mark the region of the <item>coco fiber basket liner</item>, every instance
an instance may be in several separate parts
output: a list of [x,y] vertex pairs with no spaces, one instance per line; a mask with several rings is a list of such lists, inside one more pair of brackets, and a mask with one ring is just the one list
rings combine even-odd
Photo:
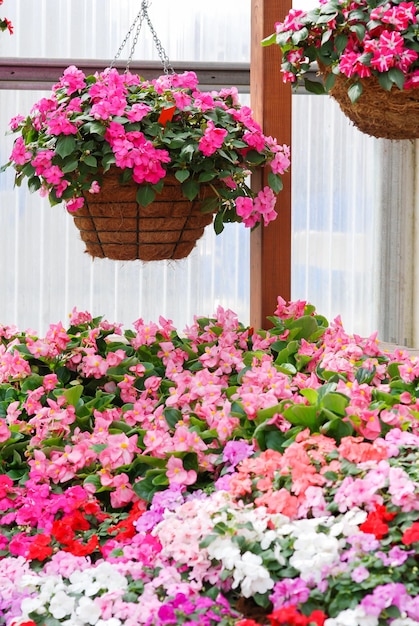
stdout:
[[151,204],[145,207],[139,205],[136,200],[137,185],[133,182],[120,184],[118,170],[111,170],[104,175],[100,193],[95,194],[85,193],[85,206],[72,214],[86,248],[86,252],[93,257],[107,258],[115,260],[135,260],[152,261],[168,259],[181,259],[187,257],[193,249],[198,239],[203,235],[205,227],[212,222],[213,213],[201,213],[202,200],[215,195],[213,187],[209,185],[201,185],[200,195],[194,201],[190,201],[183,196],[180,184],[174,176],[167,176],[162,191]]
[[[419,89],[401,90],[395,86],[389,91],[383,90],[375,76],[360,80],[363,91],[358,101],[353,104],[350,100],[347,92],[349,84],[347,78],[341,75],[336,75],[335,83],[329,93],[338,103],[343,112],[359,130],[371,136],[395,140],[419,138]],[[320,67],[320,72],[325,76],[331,71],[327,68]]]

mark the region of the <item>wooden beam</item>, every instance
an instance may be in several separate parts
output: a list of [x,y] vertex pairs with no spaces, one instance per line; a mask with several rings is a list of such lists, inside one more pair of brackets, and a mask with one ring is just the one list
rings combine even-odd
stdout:
[[[293,5],[291,0],[252,0],[251,5],[251,49],[250,82],[251,105],[255,116],[266,135],[276,137],[278,143],[291,146],[291,86],[283,84],[280,72],[280,52],[277,46],[261,47],[262,39],[274,32],[275,22],[282,20]],[[278,218],[267,226],[256,229],[251,236],[250,299],[251,307],[250,316],[251,324],[257,328],[268,327],[267,316],[272,315],[276,307],[277,297],[282,296],[286,301],[291,299],[291,174],[284,175],[284,188],[279,194],[277,204]],[[259,178],[253,176],[252,185],[255,190],[265,186],[267,173],[261,172]]]
[[[61,59],[10,58],[0,58],[0,89],[44,89],[49,90],[58,80],[68,65],[75,65],[87,75],[103,70],[111,64],[112,60]],[[220,62],[216,63],[194,62],[174,62],[173,67],[177,72],[190,71],[196,71],[199,80],[201,89],[218,89],[228,86],[236,86],[241,92],[249,93],[249,64]],[[130,70],[134,73],[138,73],[146,79],[152,79],[164,72],[160,61],[137,61],[131,61]],[[113,65],[120,70],[125,70],[126,61],[117,61]]]

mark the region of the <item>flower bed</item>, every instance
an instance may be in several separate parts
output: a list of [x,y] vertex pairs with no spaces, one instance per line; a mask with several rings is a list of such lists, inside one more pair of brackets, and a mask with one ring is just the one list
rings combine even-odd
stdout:
[[256,624],[316,626],[412,626],[419,623],[418,562],[419,534],[419,404],[418,399],[419,359],[402,350],[381,352],[375,335],[365,338],[346,334],[338,317],[330,324],[306,302],[285,303],[280,297],[269,332],[241,326],[234,313],[219,307],[213,318],[198,318],[181,334],[163,317],[156,323],[137,320],[131,330],[73,309],[68,329],[57,323],[41,338],[5,325],[0,328],[0,624],[8,626],[123,626],[181,624],[252,626]]

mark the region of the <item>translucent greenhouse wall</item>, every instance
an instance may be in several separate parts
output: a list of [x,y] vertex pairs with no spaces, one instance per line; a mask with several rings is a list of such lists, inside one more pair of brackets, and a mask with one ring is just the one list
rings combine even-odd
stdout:
[[[223,234],[216,238],[210,226],[191,255],[182,261],[145,263],[139,261],[119,262],[91,258],[86,254],[72,220],[61,206],[50,208],[47,200],[28,193],[27,188],[14,189],[12,171],[0,175],[0,257],[1,269],[0,324],[11,324],[44,332],[49,324],[60,320],[65,324],[68,313],[75,307],[129,326],[138,318],[157,321],[161,314],[181,329],[191,322],[195,314],[212,315],[218,305],[232,309],[245,324],[249,321],[250,248],[248,231],[239,225],[227,225]],[[379,252],[380,194],[379,142],[353,129],[330,98],[296,95],[293,99],[292,177],[293,185],[292,299],[308,299],[330,319],[340,314],[348,331],[367,335],[376,329],[378,317],[377,277]],[[5,57],[68,58],[70,64],[73,59],[112,59],[140,6],[140,1],[88,0],[15,0],[2,6],[4,14],[15,23],[15,35],[2,34],[0,53]],[[170,58],[179,61],[248,62],[250,57],[250,0],[242,0],[237,12],[237,0],[214,0],[209,4],[183,0],[154,0],[149,8],[153,24]],[[18,113],[27,113],[33,103],[44,94],[34,91],[0,91],[0,163],[6,162],[10,153],[12,137],[3,136],[10,118]],[[134,59],[159,60],[149,30],[145,26],[134,54]]]

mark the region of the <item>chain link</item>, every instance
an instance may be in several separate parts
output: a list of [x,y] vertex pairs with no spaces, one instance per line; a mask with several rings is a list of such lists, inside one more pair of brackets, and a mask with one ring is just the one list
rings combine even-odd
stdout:
[[144,19],[147,23],[153,38],[154,43],[164,70],[164,74],[174,73],[174,70],[170,63],[168,56],[161,43],[153,26],[148,13],[148,8],[150,4],[149,0],[142,0],[141,4],[141,8],[134,20],[119,48],[110,66],[111,69],[114,66],[115,62],[120,56],[122,52],[133,32],[136,29],[126,66],[125,71],[128,72],[139,37]]

